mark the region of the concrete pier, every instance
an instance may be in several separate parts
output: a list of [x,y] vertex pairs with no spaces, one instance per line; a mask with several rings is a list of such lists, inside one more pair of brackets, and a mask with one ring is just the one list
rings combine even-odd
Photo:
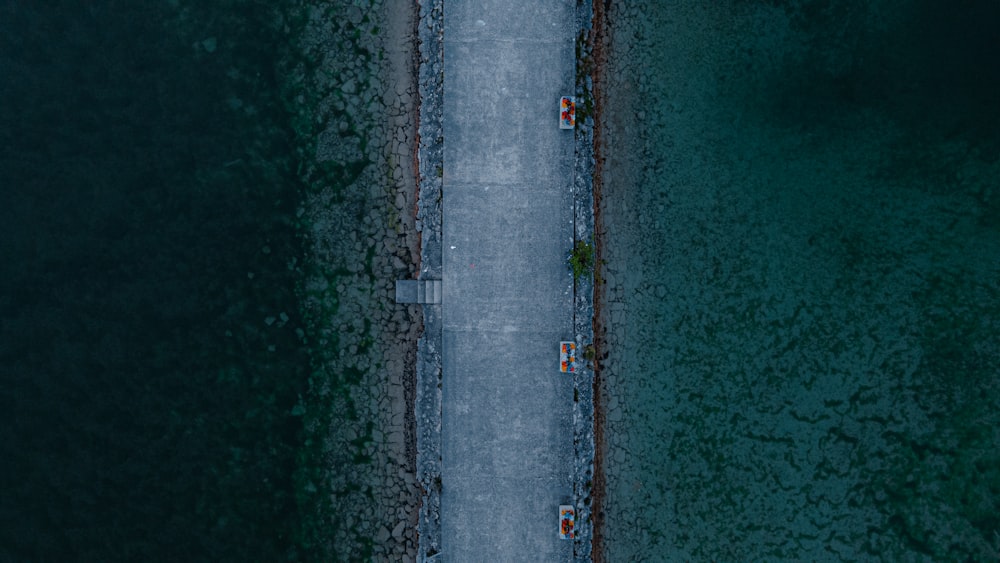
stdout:
[[443,170],[441,318],[442,322],[441,553],[437,561],[570,561],[573,542],[558,539],[557,506],[572,503],[573,463],[573,378],[559,371],[559,341],[573,339],[573,280],[565,260],[573,239],[573,131],[559,130],[559,97],[575,92],[574,1],[542,0],[525,3],[507,0],[449,1],[444,4],[444,159]]

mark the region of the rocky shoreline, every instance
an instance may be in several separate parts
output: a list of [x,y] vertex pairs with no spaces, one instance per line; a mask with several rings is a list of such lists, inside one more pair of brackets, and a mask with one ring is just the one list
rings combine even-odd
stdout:
[[[418,279],[441,279],[442,249],[441,241],[443,146],[443,0],[420,1],[417,27],[418,57],[416,72],[418,79],[419,105],[418,111],[419,121],[416,149],[417,174],[419,191],[415,225],[419,233],[420,251]],[[419,533],[418,560],[423,560],[441,552],[440,520],[441,466],[441,341],[440,304],[423,305],[423,331],[417,343],[415,374],[415,416],[416,478],[420,486]]]
[[[606,357],[605,321],[601,306],[604,302],[602,290],[602,270],[605,263],[601,198],[603,150],[602,127],[595,126],[592,146],[594,163],[592,188],[593,198],[595,262],[595,279],[593,327],[594,337],[594,377],[592,385],[594,442],[592,493],[593,500],[591,504],[593,533],[592,546],[592,561],[603,562],[603,538],[604,498],[606,493],[603,463],[605,448],[604,436],[605,420],[602,404],[601,383],[602,379],[601,360]],[[595,125],[602,119],[603,95],[603,70],[605,66],[606,16],[603,3],[599,2],[593,7],[593,24],[589,40],[591,63],[589,67],[593,100],[593,110],[592,117]]]
[[[593,508],[600,505],[601,490],[596,487],[595,445],[598,435],[595,387],[598,365],[599,344],[595,337],[595,315],[598,309],[596,298],[599,285],[599,257],[595,254],[595,270],[591,276],[582,276],[576,281],[574,289],[574,330],[576,342],[582,347],[587,364],[574,375],[574,401],[573,416],[575,461],[573,476],[574,503],[577,513],[577,530],[574,549],[574,560],[578,562],[592,561],[597,528]],[[595,61],[593,48],[595,9],[590,1],[584,0],[577,3],[576,18],[576,96],[578,112],[575,136],[575,157],[573,191],[574,197],[574,240],[596,244],[597,223],[595,214],[597,193],[594,189],[597,169],[594,149],[597,136],[593,75]]]
[[373,2],[365,6],[331,7],[311,11],[303,58],[316,66],[297,68],[306,98],[300,101],[314,111],[300,127],[304,132],[320,124],[313,156],[317,179],[331,177],[338,182],[315,187],[299,213],[310,249],[305,260],[309,275],[303,287],[304,307],[313,322],[314,363],[310,403],[302,409],[308,435],[320,437],[306,441],[319,463],[296,477],[305,493],[316,498],[316,529],[306,532],[318,537],[324,552],[337,559],[360,558],[381,561],[412,561],[417,559],[417,526],[421,490],[416,478],[417,445],[415,420],[417,341],[424,324],[419,306],[394,303],[394,280],[412,277],[420,264],[420,238],[414,211],[417,205],[416,149],[418,120],[416,6]]

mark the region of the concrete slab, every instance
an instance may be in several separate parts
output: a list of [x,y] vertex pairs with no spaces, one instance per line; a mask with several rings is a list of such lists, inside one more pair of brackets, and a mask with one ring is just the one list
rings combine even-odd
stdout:
[[565,262],[573,237],[573,132],[558,129],[558,97],[574,92],[574,1],[547,0],[525,3],[496,0],[470,2],[449,0],[444,7],[444,165],[442,211],[442,486],[441,501],[442,561],[564,561],[572,559],[572,542],[558,539],[557,508],[572,499],[573,447],[573,379],[558,369],[558,341],[573,339],[572,279]]
[[450,307],[446,315],[448,327],[470,330],[500,330],[506,327],[558,329],[565,325],[567,312],[572,304],[572,277],[566,266],[565,256],[571,244],[572,234],[571,217],[567,216],[567,206],[572,205],[568,196],[556,193],[535,198],[538,192],[523,196],[508,186],[466,186],[461,189],[449,189],[444,208],[443,236],[448,275],[444,276],[443,291],[449,303],[480,304],[476,306]]
[[397,280],[395,287],[395,299],[396,303],[418,303],[418,282],[415,280]]
[[479,41],[483,39],[498,39],[508,41],[562,42],[568,35],[571,41],[575,25],[573,21],[575,5],[574,0],[550,0],[526,2],[513,2],[509,0],[454,1],[448,0],[445,6],[445,29],[448,34],[446,40],[454,43],[462,41]]
[[[554,43],[547,42],[531,45],[538,53],[526,53],[524,43],[485,40],[478,43],[461,43],[450,50],[446,34],[445,47],[445,111],[462,117],[454,120],[445,117],[445,143],[459,145],[464,149],[446,162],[445,180],[463,183],[487,181],[511,183],[527,179],[515,164],[525,166],[534,173],[529,177],[533,182],[554,180],[565,175],[572,165],[567,159],[573,143],[561,143],[562,138],[571,137],[573,133],[558,129],[559,97],[573,92],[572,60],[561,61]],[[448,89],[449,81],[461,90]],[[569,71],[562,69],[569,63]]]

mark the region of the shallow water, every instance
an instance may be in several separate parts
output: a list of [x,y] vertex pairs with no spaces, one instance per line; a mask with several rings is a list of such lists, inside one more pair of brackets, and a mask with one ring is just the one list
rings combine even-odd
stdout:
[[849,2],[832,9],[819,2],[740,2],[717,4],[639,2],[613,8],[604,117],[603,245],[605,258],[603,297],[609,356],[602,366],[607,421],[605,551],[608,560],[848,560],[993,559],[1000,548],[998,423],[1000,355],[995,336],[1000,325],[1000,118],[991,101],[1000,93],[1000,71],[994,61],[1000,12],[989,2],[967,3],[963,9],[943,10],[933,3]]

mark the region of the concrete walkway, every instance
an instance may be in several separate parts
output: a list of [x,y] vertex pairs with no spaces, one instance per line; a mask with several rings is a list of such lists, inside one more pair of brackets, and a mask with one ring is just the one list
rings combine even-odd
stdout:
[[572,339],[572,279],[565,262],[572,243],[572,196],[573,132],[558,129],[558,100],[574,91],[574,0],[447,1],[444,6],[444,116],[442,340],[442,430],[441,561],[566,561],[572,557],[572,542],[557,538],[557,505],[571,502],[573,462],[573,379],[558,370],[558,341]]

